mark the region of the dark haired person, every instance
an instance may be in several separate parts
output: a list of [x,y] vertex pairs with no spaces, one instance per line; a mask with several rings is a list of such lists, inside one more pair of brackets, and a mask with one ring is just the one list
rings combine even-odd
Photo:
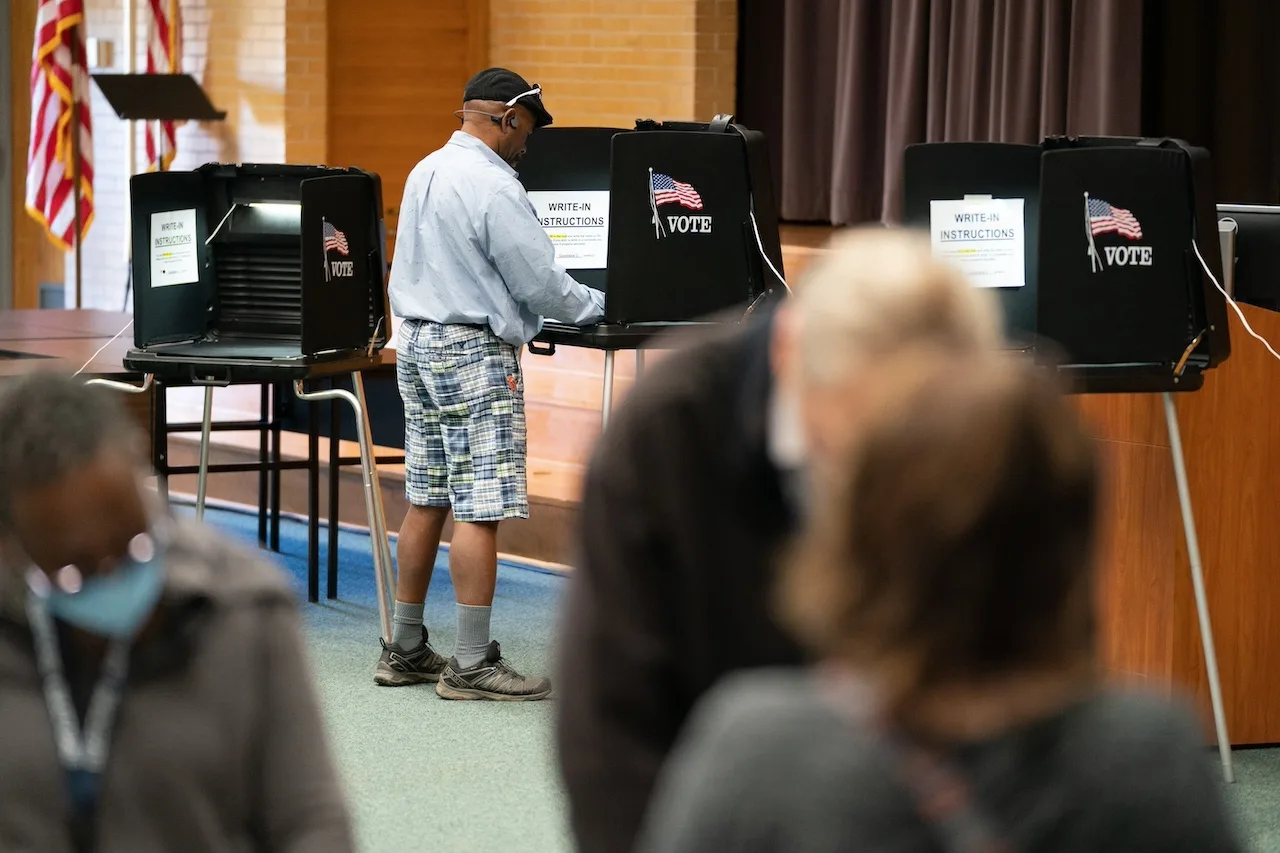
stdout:
[[1236,853],[1239,848],[1204,751],[1201,729],[1189,712],[1160,698],[1103,686],[1098,671],[1091,559],[1096,530],[1098,476],[1096,450],[1064,396],[1030,364],[996,356],[959,360],[931,355],[882,366],[884,398],[868,412],[860,447],[830,486],[782,581],[782,609],[793,632],[822,662],[814,669],[743,674],[727,680],[700,705],[659,786],[640,849],[649,853],[738,850],[816,853],[857,850],[1072,853]]
[[40,374],[0,384],[0,850],[58,853],[233,853],[249,849],[273,853],[345,853],[354,849],[347,814],[312,685],[294,599],[282,574],[255,553],[195,524],[174,520],[145,487],[141,438],[115,392],[58,375]]
[[[397,339],[398,381],[405,412],[406,496],[411,506],[399,531],[393,633],[375,668],[375,683],[391,686],[436,682],[438,695],[451,699],[538,700],[550,694],[550,679],[520,675],[503,657],[489,630],[497,573],[497,528],[502,520],[528,517],[526,423],[519,351],[539,332],[543,317],[578,324],[595,322],[603,317],[603,294],[577,283],[556,260],[554,247],[541,226],[514,169],[532,132],[553,122],[537,87],[507,69],[491,68],[477,74],[467,83],[458,115],[463,124],[444,147],[424,158],[409,175],[400,211],[389,288],[394,315],[404,320]],[[424,603],[444,525],[451,510],[455,524],[450,549],[450,570],[457,601],[457,638],[453,657],[447,661],[431,647],[423,620]]]

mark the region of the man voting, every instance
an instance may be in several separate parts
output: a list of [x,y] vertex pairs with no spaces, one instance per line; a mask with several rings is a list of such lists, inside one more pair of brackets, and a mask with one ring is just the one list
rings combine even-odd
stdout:
[[[544,317],[583,326],[603,319],[604,294],[577,283],[560,264],[514,169],[532,132],[553,122],[538,88],[506,68],[489,68],[467,83],[458,116],[462,124],[445,146],[424,158],[408,176],[401,209],[389,287],[393,313],[404,320],[398,340],[398,382],[405,413],[406,495],[411,506],[400,529],[397,552],[398,572],[392,636],[384,645],[374,674],[377,684],[396,686],[435,681],[437,694],[446,699],[540,700],[552,692],[549,678],[520,675],[503,657],[499,644],[490,640],[490,616],[497,575],[496,531],[501,520],[528,517],[525,413],[519,352],[539,331]],[[457,601],[457,639],[453,657],[447,660],[431,648],[422,616],[442,529],[450,509],[455,521],[449,564]]]

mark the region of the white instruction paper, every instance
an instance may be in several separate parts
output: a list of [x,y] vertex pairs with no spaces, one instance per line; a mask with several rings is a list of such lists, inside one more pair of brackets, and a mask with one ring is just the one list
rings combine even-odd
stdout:
[[185,209],[151,214],[151,240],[150,281],[152,287],[159,287],[195,283],[199,282],[199,273],[196,234],[196,209]]
[[567,269],[603,269],[607,267],[609,204],[609,191],[530,191],[528,195],[536,211],[539,220],[555,248],[557,261]]
[[976,287],[1025,287],[1025,249],[1024,200],[1019,198],[1007,199],[971,196],[961,200],[931,200],[930,220],[932,244],[935,256],[956,263],[966,274]]

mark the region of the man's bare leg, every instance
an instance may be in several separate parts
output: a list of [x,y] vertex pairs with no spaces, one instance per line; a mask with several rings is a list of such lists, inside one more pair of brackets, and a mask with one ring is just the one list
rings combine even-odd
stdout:
[[448,516],[449,507],[424,507],[410,506],[399,532],[397,546],[397,570],[396,601],[414,604],[424,603],[433,572],[443,528]]

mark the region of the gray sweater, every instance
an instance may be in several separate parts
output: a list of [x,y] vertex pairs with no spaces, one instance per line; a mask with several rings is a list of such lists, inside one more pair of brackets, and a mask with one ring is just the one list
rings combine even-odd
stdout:
[[[935,853],[944,849],[915,810],[914,802],[869,732],[854,728],[821,698],[807,672],[761,671],[734,677],[708,695],[689,725],[656,793],[640,849],[646,853],[726,853],[730,851],[808,853],[864,852]],[[964,773],[982,809],[1017,853],[1235,853],[1240,850],[1192,715],[1162,700],[1132,693],[1103,692],[1058,715],[989,741],[957,747],[949,756]]]
[[[179,522],[166,564],[167,578],[156,633],[136,643],[100,790],[95,853],[248,853],[345,853],[353,849],[347,811],[332,761],[304,649],[296,605],[281,572],[259,556],[206,529]],[[44,695],[35,663],[31,636],[8,569],[0,603],[0,849],[9,853],[70,853],[73,847],[67,786],[58,761]],[[67,669],[72,693],[84,695],[86,679]]]

